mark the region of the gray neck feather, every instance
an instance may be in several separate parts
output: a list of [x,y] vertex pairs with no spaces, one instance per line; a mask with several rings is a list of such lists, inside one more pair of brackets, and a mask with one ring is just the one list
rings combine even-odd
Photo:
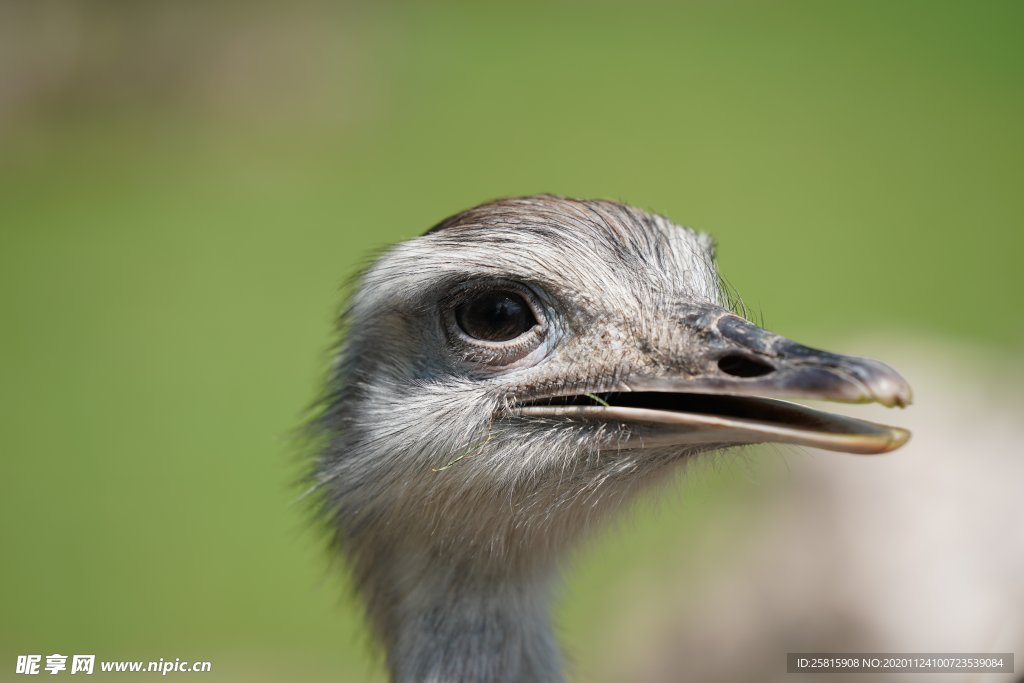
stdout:
[[524,681],[559,683],[563,681],[560,656],[552,633],[548,608],[551,579],[537,578],[486,585],[478,581],[469,586],[453,572],[425,577],[414,590],[404,596],[389,621],[395,628],[386,638],[392,643],[388,658],[396,683],[451,683],[469,681],[484,683],[510,683]]

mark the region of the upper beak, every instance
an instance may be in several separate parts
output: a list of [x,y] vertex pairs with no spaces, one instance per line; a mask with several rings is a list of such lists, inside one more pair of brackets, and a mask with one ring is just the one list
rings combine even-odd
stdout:
[[[878,402],[888,407],[909,405],[912,401],[912,390],[908,382],[889,365],[873,359],[836,354],[807,347],[761,328],[724,310],[713,307],[701,307],[684,317],[684,324],[696,337],[697,357],[686,359],[704,372],[687,378],[687,392],[807,398],[856,403]],[[677,377],[637,377],[628,382],[631,391],[681,391]]]
[[806,347],[758,327],[718,307],[694,306],[683,313],[680,320],[690,341],[667,355],[668,363],[658,372],[636,372],[610,386],[608,392],[557,397],[554,401],[535,401],[520,408],[520,415],[595,420],[620,425],[620,438],[612,445],[629,448],[658,445],[727,445],[769,442],[796,444],[846,452],[868,454],[888,452],[904,444],[911,436],[907,430],[849,418],[768,397],[807,398],[846,402],[877,402],[889,407],[909,405],[913,393],[907,381],[889,365],[872,359],[836,354]]

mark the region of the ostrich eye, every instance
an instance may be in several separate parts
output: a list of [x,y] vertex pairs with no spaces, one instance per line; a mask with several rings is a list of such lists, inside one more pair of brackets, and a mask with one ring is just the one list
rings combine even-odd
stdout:
[[478,295],[459,305],[455,311],[455,318],[460,328],[469,336],[479,340],[493,342],[503,342],[517,338],[537,324],[535,316],[523,297],[516,293],[508,291],[490,291]]

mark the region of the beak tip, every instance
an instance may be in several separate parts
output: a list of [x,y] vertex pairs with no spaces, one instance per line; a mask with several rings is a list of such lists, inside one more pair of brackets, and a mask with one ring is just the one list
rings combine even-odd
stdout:
[[913,391],[906,379],[891,367],[878,361],[874,361],[881,368],[869,380],[868,385],[869,399],[877,402],[889,408],[896,407],[903,408],[913,403]]
[[904,408],[912,404],[913,398],[912,393],[906,392],[907,393],[874,395],[871,399],[881,404],[888,408]]
[[860,444],[855,448],[850,448],[847,452],[862,455],[882,455],[897,450],[909,442],[912,436],[910,431],[902,428],[890,426],[884,426],[878,425],[884,429],[884,434]]
[[892,436],[888,448],[883,452],[890,452],[898,449],[907,443],[911,439],[912,433],[908,430],[894,427],[890,428]]

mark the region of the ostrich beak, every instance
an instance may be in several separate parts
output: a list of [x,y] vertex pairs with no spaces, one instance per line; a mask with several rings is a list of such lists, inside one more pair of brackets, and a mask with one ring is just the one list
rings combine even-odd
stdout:
[[612,449],[678,445],[722,446],[771,442],[799,445],[858,454],[875,454],[893,451],[911,438],[908,430],[851,418],[775,398],[780,396],[856,403],[877,402],[889,407],[909,405],[913,393],[907,381],[889,365],[873,359],[835,354],[806,347],[758,327],[720,308],[696,305],[682,314],[680,322],[692,342],[681,345],[684,350],[667,352],[670,370],[654,374],[639,371],[612,384],[606,392],[549,397],[523,404],[518,413],[525,417],[596,421],[609,425],[621,438],[608,444]]

